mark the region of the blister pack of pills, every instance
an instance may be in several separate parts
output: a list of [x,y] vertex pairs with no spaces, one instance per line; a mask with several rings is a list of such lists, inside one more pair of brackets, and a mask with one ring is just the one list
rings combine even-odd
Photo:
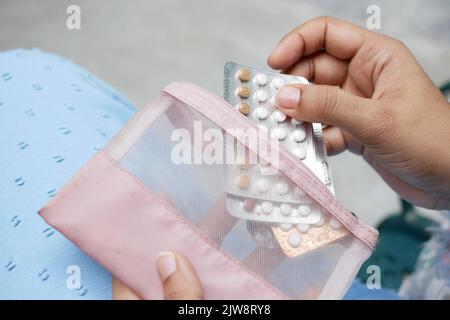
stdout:
[[[342,237],[347,232],[342,232],[340,223],[334,218],[328,218],[325,212],[299,188],[290,182],[289,178],[280,173],[267,162],[259,160],[255,162],[249,161],[249,154],[237,154],[236,165],[227,167],[225,187],[227,191],[227,206],[230,213],[236,217],[261,222],[272,223],[271,227],[276,238],[287,255],[294,256],[313,249]],[[297,157],[334,193],[334,189],[324,146],[321,124],[303,122],[288,117],[277,108],[276,93],[282,86],[295,83],[310,84],[306,78],[259,70],[229,61],[224,67],[224,99],[235,107],[237,111],[255,123],[259,129],[269,137],[278,141],[280,145]],[[266,231],[264,238],[261,234],[254,234],[255,238],[267,241],[268,235]],[[268,226],[262,226],[253,230],[266,230]]]

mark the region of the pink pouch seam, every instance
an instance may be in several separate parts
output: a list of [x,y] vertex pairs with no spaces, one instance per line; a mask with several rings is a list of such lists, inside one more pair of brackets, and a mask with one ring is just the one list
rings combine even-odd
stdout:
[[[307,181],[316,188],[317,195],[309,189],[304,190],[323,206],[345,226],[349,230],[356,236],[373,249],[377,239],[378,232],[373,228],[362,223],[349,212],[340,206],[334,197],[318,179],[314,176],[310,170],[301,163],[299,164],[292,160],[290,156],[282,153],[288,162],[289,172],[283,172],[292,176],[300,174],[299,178]],[[220,120],[205,114],[203,106],[208,105],[215,105],[207,102],[208,98],[219,100],[223,104],[227,104],[222,99],[206,91],[201,88],[189,83],[171,83],[163,91],[173,97],[189,105],[193,105],[198,111],[221,127],[228,131],[226,127]],[[234,112],[234,109],[227,106],[221,112],[226,112],[231,117],[236,119],[239,117],[240,121],[247,120],[246,126],[250,127],[254,126],[250,121],[238,113]],[[196,89],[209,96],[192,95],[190,89]],[[189,97],[192,101],[186,101],[183,97]],[[283,146],[280,146],[280,151],[284,150]],[[240,142],[246,144],[244,140]],[[187,86],[190,90],[186,90]],[[181,96],[179,93],[181,90]],[[239,137],[235,137],[239,140]]]
[[240,269],[245,272],[259,283],[263,287],[274,293],[274,295],[279,297],[282,299],[287,299],[287,296],[278,289],[255,273],[247,268],[244,264],[226,251],[220,247],[209,238],[197,227],[185,219],[174,209],[167,198],[162,198],[160,197],[145,186],[142,181],[141,181],[125,169],[105,151],[102,150],[98,152],[104,154],[110,163],[133,180],[149,199],[157,201],[177,220],[188,227],[193,232],[203,239],[211,248],[211,250],[215,250],[236,265]]

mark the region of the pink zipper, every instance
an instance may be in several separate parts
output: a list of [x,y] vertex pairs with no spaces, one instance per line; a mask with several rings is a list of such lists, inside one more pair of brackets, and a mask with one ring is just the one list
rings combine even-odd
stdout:
[[[366,244],[373,250],[376,244],[378,237],[378,231],[364,223],[354,216],[342,206],[324,184],[297,158],[281,145],[279,145],[279,170],[287,176],[307,193],[312,198],[323,207],[348,229],[353,234]],[[192,107],[206,117],[215,123],[251,150],[256,153],[258,152],[249,145],[247,141],[236,135],[234,131],[229,129],[252,129],[257,130],[256,125],[238,112],[230,105],[221,98],[191,83],[179,82],[173,82],[163,89],[164,92]],[[261,155],[265,160],[271,162],[268,157],[264,158],[265,155]],[[265,139],[263,134],[261,139]]]

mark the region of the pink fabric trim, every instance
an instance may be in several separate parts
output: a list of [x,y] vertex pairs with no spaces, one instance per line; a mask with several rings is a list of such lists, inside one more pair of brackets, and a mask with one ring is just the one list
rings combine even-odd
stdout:
[[[311,171],[298,159],[282,146],[280,144],[279,170],[288,176],[294,182],[338,220],[352,233],[372,249],[375,247],[379,235],[377,230],[365,224],[355,217],[340,204],[335,197]],[[245,130],[252,128],[256,130],[256,125],[239,113],[221,98],[193,84],[187,83],[171,83],[162,91],[193,107],[198,111],[224,129],[232,136],[255,152],[248,143],[233,133],[232,129],[240,128]],[[265,160],[270,161],[267,157]]]
[[197,227],[185,220],[173,207],[167,198],[151,191],[136,178],[123,168],[105,152],[99,152],[62,188],[57,197],[48,203],[39,213],[48,223],[61,232],[88,254],[130,287],[144,299],[163,299],[162,288],[155,265],[155,258],[158,253],[165,250],[176,250],[185,254],[192,262],[204,285],[206,299],[287,299],[285,295],[258,275],[254,273],[199,231]]

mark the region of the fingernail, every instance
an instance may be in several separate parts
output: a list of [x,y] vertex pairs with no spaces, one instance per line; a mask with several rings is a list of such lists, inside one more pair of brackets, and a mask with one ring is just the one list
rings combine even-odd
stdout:
[[156,258],[157,262],[156,261],[158,271],[160,275],[161,281],[163,282],[171,275],[175,272],[177,267],[175,255],[171,252],[170,251],[166,251],[158,254]]
[[280,89],[277,94],[277,104],[281,107],[286,109],[290,109],[295,108],[297,107],[300,100],[301,94],[301,93],[300,89],[292,86],[285,86],[281,88]]

